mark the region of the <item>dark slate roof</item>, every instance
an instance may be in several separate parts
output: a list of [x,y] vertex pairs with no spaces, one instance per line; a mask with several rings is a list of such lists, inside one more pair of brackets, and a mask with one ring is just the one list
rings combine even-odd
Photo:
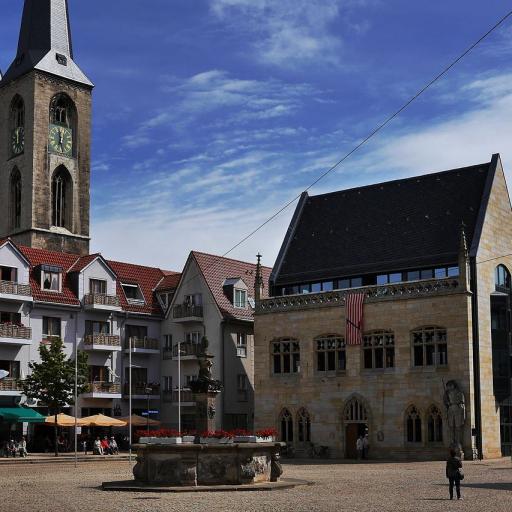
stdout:
[[273,284],[280,285],[401,270],[457,263],[463,222],[469,247],[472,243],[488,176],[493,168],[492,162],[479,165],[309,197],[306,193],[298,207],[277,261],[272,278]]
[[[93,85],[73,60],[73,53],[67,0],[25,0],[16,58],[0,81],[0,87],[35,69],[61,77],[89,86]],[[67,65],[60,64],[57,60],[57,53],[65,56],[67,60]]]

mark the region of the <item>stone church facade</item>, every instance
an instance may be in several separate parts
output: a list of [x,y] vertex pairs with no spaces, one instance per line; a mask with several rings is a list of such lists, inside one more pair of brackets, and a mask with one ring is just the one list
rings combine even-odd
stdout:
[[[455,441],[461,444],[467,458],[496,457],[508,452],[506,416],[510,402],[510,271],[512,264],[512,212],[499,154],[487,164],[313,197],[303,195],[290,225],[270,281],[271,298],[259,301],[255,321],[255,427],[275,425],[281,438],[299,452],[309,454],[312,447],[328,446],[331,456],[355,458],[357,436],[368,434],[370,458],[425,459],[444,459],[448,447]],[[345,341],[346,298],[350,292],[364,293],[362,344],[349,346]]]

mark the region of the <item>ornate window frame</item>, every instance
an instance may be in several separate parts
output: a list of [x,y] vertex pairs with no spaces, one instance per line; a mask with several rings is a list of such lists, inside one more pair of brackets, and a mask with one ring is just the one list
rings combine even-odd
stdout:
[[448,332],[447,328],[438,326],[425,326],[419,328],[413,329],[410,334],[411,338],[411,362],[413,368],[448,368]]
[[284,375],[288,376],[293,375],[298,375],[300,372],[300,343],[298,339],[285,337],[273,340],[270,344],[271,365],[272,369],[272,375]]
[[292,443],[294,442],[294,425],[293,416],[289,409],[285,407],[281,411],[278,418],[279,426],[279,434],[281,442]]
[[368,332],[363,335],[363,341],[361,347],[361,353],[362,357],[361,366],[362,370],[366,371],[379,370],[391,370],[395,368],[395,335],[393,330],[374,330]]
[[433,403],[427,410],[426,419],[426,440],[427,444],[432,445],[442,445],[444,441],[444,434],[443,427],[444,429],[443,417],[441,411],[442,410]]
[[331,334],[327,335],[322,335],[314,338],[315,360],[315,371],[319,374],[323,375],[331,373],[344,373],[346,370],[346,364],[347,360],[346,353],[346,344],[344,336],[336,334]]
[[298,411],[296,416],[297,420],[297,441],[304,444],[311,442],[311,416],[309,412],[306,408],[302,407]]
[[405,410],[404,425],[404,438],[406,445],[415,446],[424,446],[423,425],[423,419],[420,410],[415,405],[411,405]]

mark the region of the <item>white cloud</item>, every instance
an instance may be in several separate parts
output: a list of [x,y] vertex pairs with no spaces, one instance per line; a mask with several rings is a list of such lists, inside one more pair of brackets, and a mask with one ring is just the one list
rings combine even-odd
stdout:
[[368,30],[368,22],[363,19],[345,24],[341,16],[353,7],[368,4],[363,0],[210,0],[212,12],[224,22],[230,23],[231,27],[254,35],[254,47],[258,57],[264,63],[281,66],[292,67],[300,63],[337,65],[342,62],[343,42],[340,36],[341,28],[346,28],[352,32],[361,34]]

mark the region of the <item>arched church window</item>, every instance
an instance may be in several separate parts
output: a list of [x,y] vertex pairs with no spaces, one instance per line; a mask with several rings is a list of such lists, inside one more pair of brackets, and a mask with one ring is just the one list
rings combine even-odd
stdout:
[[500,264],[496,267],[495,272],[495,282],[496,288],[509,289],[511,288],[511,278],[510,273],[505,266]]
[[10,150],[12,155],[15,156],[20,154],[24,151],[25,139],[25,134],[24,130],[25,122],[25,108],[23,99],[18,95],[16,95],[11,102],[10,115]]
[[358,398],[354,397],[345,405],[344,412],[344,421],[352,423],[366,423],[368,420],[368,416],[366,408],[362,402]]
[[72,185],[71,178],[68,171],[64,166],[61,166],[55,171],[52,183],[52,225],[57,227],[70,228],[71,223],[72,201]]
[[311,421],[309,413],[305,408],[301,408],[297,414],[298,436],[298,441],[302,443],[311,442]]
[[57,94],[52,100],[50,106],[50,123],[67,127],[68,128],[74,128],[73,124],[76,110],[73,101],[65,94]]
[[440,410],[436,406],[432,405],[429,409],[427,415],[428,443],[441,443],[443,440],[443,423],[442,416]]
[[21,175],[18,169],[15,168],[11,174],[10,187],[10,203],[11,221],[11,225],[12,229],[16,229],[20,228],[21,224],[21,212],[22,190],[22,186]]
[[415,406],[410,406],[406,412],[406,441],[409,443],[422,443],[422,423],[421,416],[418,410]]
[[288,409],[283,409],[279,417],[280,425],[281,442],[291,443],[294,439],[293,424],[293,417]]

